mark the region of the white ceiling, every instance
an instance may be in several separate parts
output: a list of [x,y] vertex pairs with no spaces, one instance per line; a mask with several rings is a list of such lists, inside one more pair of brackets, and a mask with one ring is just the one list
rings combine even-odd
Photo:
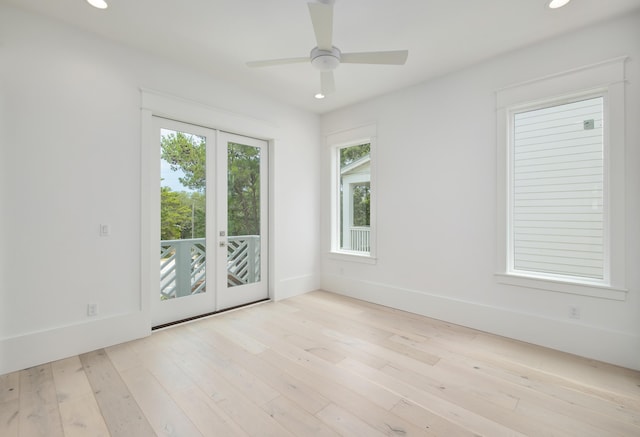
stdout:
[[13,5],[47,15],[113,40],[151,52],[204,71],[212,76],[310,111],[322,113],[420,82],[521,47],[640,8],[640,0],[575,0],[560,10],[551,10],[546,7],[546,0],[336,0],[334,8],[334,44],[344,52],[409,49],[409,57],[405,66],[387,66],[342,64],[335,72],[337,91],[320,102],[312,97],[319,89],[319,74],[309,63],[253,69],[246,68],[245,61],[306,56],[316,44],[305,0],[108,0],[109,8],[101,11],[90,6],[83,0],[0,0]]

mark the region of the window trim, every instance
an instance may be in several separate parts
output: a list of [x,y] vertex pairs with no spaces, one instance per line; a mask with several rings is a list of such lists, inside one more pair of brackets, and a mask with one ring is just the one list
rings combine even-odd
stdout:
[[[496,281],[503,284],[617,300],[626,300],[626,237],[624,140],[625,136],[624,91],[624,63],[628,57],[621,57],[504,88],[496,92],[497,110],[497,225]],[[512,173],[511,162],[512,147],[511,130],[512,117],[515,112],[548,104],[560,104],[565,101],[598,95],[604,96],[605,131],[604,136],[605,207],[605,277],[603,281],[565,277],[532,272],[514,271],[512,267],[511,214],[510,202]]]
[[[377,126],[372,124],[338,132],[327,135],[326,140],[330,152],[331,180],[330,190],[331,194],[330,239],[330,247],[329,254],[331,258],[343,261],[352,261],[371,264],[376,264],[376,252],[377,240],[376,231],[377,227],[376,214],[377,205],[376,198],[376,150]],[[369,253],[358,252],[341,249],[339,240],[340,230],[340,219],[341,209],[339,191],[340,183],[339,156],[339,150],[346,147],[360,145],[370,143],[370,249]]]

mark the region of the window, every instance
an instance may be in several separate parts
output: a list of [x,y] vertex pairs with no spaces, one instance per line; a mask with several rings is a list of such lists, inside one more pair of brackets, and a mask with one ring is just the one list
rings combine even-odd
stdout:
[[539,108],[514,112],[512,116],[512,163],[511,194],[510,249],[513,258],[512,269],[516,271],[604,281],[605,217],[603,212],[604,190],[603,127],[603,95],[592,98],[559,104],[549,104]]
[[515,86],[498,91],[498,280],[507,284],[616,299],[624,299],[625,264],[624,149],[624,59],[618,59]]
[[373,174],[375,131],[373,126],[361,128],[330,135],[328,139],[331,149],[333,176],[332,181],[332,198],[333,210],[331,251],[336,254],[372,259],[375,245],[374,185]]
[[339,250],[370,253],[370,203],[371,199],[370,184],[370,170],[371,166],[370,143],[337,148],[339,163],[339,199],[340,241]]

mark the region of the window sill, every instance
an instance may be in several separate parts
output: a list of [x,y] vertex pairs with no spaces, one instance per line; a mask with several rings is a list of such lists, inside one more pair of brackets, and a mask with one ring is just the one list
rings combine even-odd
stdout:
[[561,280],[533,277],[511,273],[496,273],[495,276],[498,283],[542,290],[581,295],[591,297],[621,301],[626,301],[627,290],[604,285],[562,281]]
[[356,262],[368,264],[376,264],[378,259],[368,254],[364,254],[356,252],[340,251],[342,252],[332,252],[334,251],[328,253],[329,259],[340,260],[338,261]]

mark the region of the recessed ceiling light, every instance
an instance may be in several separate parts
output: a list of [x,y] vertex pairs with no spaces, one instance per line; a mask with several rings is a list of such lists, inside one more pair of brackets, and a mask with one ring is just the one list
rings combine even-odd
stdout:
[[325,97],[325,95],[321,93],[318,93],[313,96],[317,99],[324,99]]
[[92,6],[99,9],[105,9],[109,6],[108,5],[105,0],[87,0],[88,3]]
[[572,0],[552,0],[548,2],[548,7],[552,9],[555,9],[560,8],[564,6],[570,2]]

